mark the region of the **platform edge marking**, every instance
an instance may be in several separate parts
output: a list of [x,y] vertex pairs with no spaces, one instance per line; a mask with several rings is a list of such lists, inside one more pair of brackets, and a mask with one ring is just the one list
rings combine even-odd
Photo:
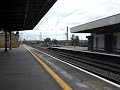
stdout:
[[[31,48],[35,49],[35,50],[40,52],[48,56],[57,60],[70,66],[77,69],[89,74],[90,75],[91,75],[106,82],[119,88],[120,88],[120,85],[117,84],[106,79],[94,74],[83,69],[73,65],[74,64],[71,64],[67,62],[61,60],[53,56],[49,55],[46,53],[32,47]],[[29,45],[29,47],[30,47],[30,46]]]
[[24,46],[33,57],[46,69],[49,73],[59,84],[63,89],[64,90],[73,90],[69,85],[56,74],[53,70],[49,67],[41,60],[37,57],[34,53]]

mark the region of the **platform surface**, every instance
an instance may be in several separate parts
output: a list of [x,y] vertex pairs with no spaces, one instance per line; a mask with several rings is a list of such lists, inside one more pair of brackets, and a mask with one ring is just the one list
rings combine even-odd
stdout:
[[76,47],[72,46],[64,46],[60,47],[52,47],[54,48],[66,50],[78,51],[82,52],[91,53],[104,55],[113,56],[120,57],[120,53],[115,52],[117,53],[113,52],[115,53],[111,52],[97,51],[92,51],[88,50],[88,47],[82,47],[74,46]]
[[10,50],[9,49],[7,53],[4,52],[4,49],[0,49],[0,90],[62,90],[62,89],[59,85],[51,76],[34,58],[22,45],[20,48],[18,48]]
[[[21,47],[14,49],[10,50],[9,49],[7,53],[4,52],[4,49],[0,49],[0,90],[9,90],[7,89],[14,90],[70,90],[68,89],[63,89],[56,81],[45,69],[31,54],[27,51],[23,45],[19,46]],[[32,48],[28,46],[25,47],[32,51],[35,55],[48,65],[57,75],[61,77],[61,79],[65,81],[72,89],[73,90],[119,90],[119,88],[114,86],[99,79],[84,72],[59,61],[44,54],[39,52]]]

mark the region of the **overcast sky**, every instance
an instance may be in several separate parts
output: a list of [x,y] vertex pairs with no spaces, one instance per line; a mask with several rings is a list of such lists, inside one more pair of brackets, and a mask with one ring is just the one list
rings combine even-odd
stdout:
[[[96,20],[106,17],[114,15],[120,13],[120,0],[57,0],[57,1],[44,17],[43,17],[33,30],[29,31],[24,31],[20,32],[20,35],[22,39],[26,39],[31,40],[37,39],[37,40],[41,39],[40,37],[40,33],[41,33],[42,39],[49,37],[49,38],[54,39],[62,40],[63,38],[64,40],[66,39],[66,35],[65,35],[67,27],[68,25],[69,29],[69,40],[71,36],[71,35],[75,33],[70,33],[70,28],[73,27]],[[74,34],[77,35],[81,38],[79,39],[86,39],[86,36],[90,34],[82,34],[78,33],[80,34]]]

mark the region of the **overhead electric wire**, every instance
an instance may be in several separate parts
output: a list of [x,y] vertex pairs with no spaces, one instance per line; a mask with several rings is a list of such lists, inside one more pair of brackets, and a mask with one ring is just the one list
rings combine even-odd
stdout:
[[[74,13],[80,9],[77,9],[75,10],[70,13],[66,15],[65,15],[57,21],[51,30],[52,30],[56,27],[58,23],[66,18]],[[92,8],[98,7],[108,2],[110,2],[110,0],[108,0],[104,2]],[[87,11],[89,10],[86,10],[82,12],[78,15],[80,15],[86,12]],[[63,19],[62,20],[62,18],[63,18]]]

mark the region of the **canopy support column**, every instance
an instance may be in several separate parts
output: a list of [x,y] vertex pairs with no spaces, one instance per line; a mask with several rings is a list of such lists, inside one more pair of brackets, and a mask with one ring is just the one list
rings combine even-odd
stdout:
[[5,52],[9,51],[7,49],[7,31],[5,31]]
[[12,48],[11,43],[12,45],[11,40],[11,31],[9,32],[10,36],[10,45],[9,49],[11,50]]

